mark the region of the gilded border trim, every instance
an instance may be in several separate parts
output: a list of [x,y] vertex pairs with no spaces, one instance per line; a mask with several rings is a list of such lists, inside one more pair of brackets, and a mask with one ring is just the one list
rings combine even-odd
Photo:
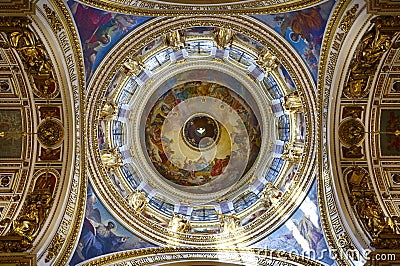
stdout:
[[82,264],[86,266],[103,265],[120,265],[121,262],[125,265],[156,265],[180,261],[189,261],[204,260],[218,262],[233,263],[243,265],[295,265],[318,266],[322,266],[323,264],[298,255],[293,254],[282,251],[255,249],[250,249],[230,247],[213,248],[197,247],[161,247],[157,248],[149,248],[116,253],[92,260]]
[[249,1],[242,1],[238,3],[207,5],[185,4],[176,4],[165,2],[156,2],[149,0],[135,1],[113,0],[104,1],[100,0],[81,0],[85,4],[105,10],[120,13],[125,13],[137,15],[163,16],[170,15],[178,16],[187,15],[236,15],[263,14],[277,13],[301,9],[323,2],[319,0],[308,0],[304,1],[296,0],[289,0],[285,2],[284,0],[267,0],[261,1],[257,0]]

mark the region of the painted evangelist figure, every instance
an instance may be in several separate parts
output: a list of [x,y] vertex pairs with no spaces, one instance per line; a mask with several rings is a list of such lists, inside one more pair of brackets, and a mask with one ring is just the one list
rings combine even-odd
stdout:
[[88,194],[86,204],[85,216],[79,241],[69,265],[74,265],[98,256],[120,251],[150,247],[152,245],[144,241],[131,233],[124,228],[117,222],[113,218],[99,201],[89,185],[88,188]]
[[335,3],[335,1],[331,0],[310,8],[289,12],[270,15],[259,15],[255,16],[272,27],[288,40],[303,58],[309,67],[313,75],[315,80],[317,80],[318,68],[323,35],[324,33],[328,18]]
[[86,75],[86,79],[89,79],[98,63],[115,42],[124,36],[129,31],[148,19],[148,17],[141,17],[137,16],[113,13],[93,8],[72,0],[68,0],[68,4],[74,17],[79,33],[83,49],[85,67]]

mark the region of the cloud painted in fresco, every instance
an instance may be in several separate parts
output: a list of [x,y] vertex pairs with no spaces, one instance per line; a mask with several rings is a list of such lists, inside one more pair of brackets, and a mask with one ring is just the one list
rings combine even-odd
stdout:
[[88,80],[95,69],[104,56],[118,40],[119,40],[128,32],[149,19],[151,17],[138,16],[121,14],[109,12],[93,8],[71,0],[69,0],[68,3],[74,18],[79,34],[82,45],[85,65],[86,79]]
[[320,59],[320,52],[323,36],[328,19],[335,3],[335,0],[331,0],[320,5],[297,11],[276,14],[264,15],[256,15],[255,17],[267,24],[287,39],[289,42],[297,51],[306,62],[310,69],[315,81],[317,81],[318,67]]

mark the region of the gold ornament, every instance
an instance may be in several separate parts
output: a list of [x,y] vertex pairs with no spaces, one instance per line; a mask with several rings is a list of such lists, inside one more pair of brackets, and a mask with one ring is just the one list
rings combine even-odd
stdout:
[[290,162],[297,163],[300,161],[301,156],[303,152],[303,149],[300,147],[294,146],[293,143],[289,142],[287,142],[284,147],[284,151],[282,155],[281,154],[281,158]]
[[43,4],[43,8],[45,9],[47,17],[50,21],[50,24],[54,32],[58,32],[62,30],[62,24],[60,20],[56,15],[55,11],[51,10],[49,6],[47,4]]
[[133,192],[126,198],[128,202],[129,205],[136,211],[140,213],[142,213],[145,209],[148,203],[147,199],[146,198],[146,193],[137,189],[137,190]]
[[363,124],[360,120],[352,118],[348,119],[346,119],[340,123],[339,128],[339,138],[343,144],[350,146],[357,145],[363,141],[365,137],[365,129]]
[[294,91],[284,96],[284,99],[283,106],[286,111],[290,113],[301,113],[302,111],[302,104],[298,91]]
[[224,28],[218,27],[214,29],[214,40],[216,44],[218,49],[224,49],[227,47],[233,46],[232,45],[235,34],[232,29],[226,28]]
[[188,233],[191,229],[191,225],[189,220],[184,216],[181,214],[176,214],[174,213],[168,225],[168,229],[169,229],[174,232],[184,233]]
[[57,234],[53,239],[50,245],[47,256],[46,255],[45,262],[47,263],[52,259],[53,259],[56,254],[57,254],[60,249],[62,245],[65,241],[65,238],[59,234]]
[[218,214],[220,222],[220,228],[221,232],[225,233],[228,232],[232,232],[234,231],[241,226],[240,219],[234,214]]
[[121,154],[118,152],[118,148],[116,147],[113,148],[108,150],[101,150],[100,152],[102,161],[107,170],[114,169],[118,167],[123,165],[122,158]]
[[146,68],[146,67],[142,60],[139,56],[131,56],[133,57],[129,57],[126,62],[123,63],[123,71],[128,74],[130,74],[136,76],[140,74],[142,70]]
[[104,103],[100,112],[100,119],[105,120],[113,120],[118,114],[118,106],[111,100],[107,99]]
[[352,99],[359,99],[365,97],[368,93],[368,82],[370,77],[374,75],[379,63],[379,61],[391,45],[392,36],[395,32],[394,30],[382,32],[382,26],[392,26],[399,22],[393,18],[395,17],[377,17],[370,21],[375,24],[371,30],[364,35],[350,64],[350,73],[349,78],[343,92],[346,97]]
[[268,73],[272,71],[278,67],[277,61],[277,57],[271,53],[268,49],[263,49],[260,54],[259,54],[257,59],[256,62],[266,73]]
[[265,208],[267,209],[272,206],[275,205],[277,205],[279,201],[283,194],[283,192],[274,186],[271,182],[267,182],[265,185],[264,189],[260,196],[260,200],[262,201]]
[[347,33],[350,29],[353,23],[354,18],[357,10],[359,6],[360,5],[356,4],[349,10],[348,10],[346,14],[343,18],[339,26],[339,28],[343,30],[343,31]]
[[185,46],[185,37],[184,30],[180,30],[175,30],[166,34],[163,39],[164,43],[175,50],[179,50],[184,48]]
[[49,147],[54,147],[59,145],[63,140],[64,135],[64,131],[63,127],[61,123],[53,119],[46,119],[39,125],[37,134],[39,142],[44,146]]

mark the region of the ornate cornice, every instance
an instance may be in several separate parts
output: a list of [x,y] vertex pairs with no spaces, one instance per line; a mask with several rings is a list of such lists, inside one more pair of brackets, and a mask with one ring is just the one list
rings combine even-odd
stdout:
[[[149,0],[135,1],[113,0],[109,1],[91,0],[83,0],[82,2],[88,5],[109,11],[139,15],[162,16],[172,15],[176,16],[191,15],[233,15],[277,13],[282,12],[305,8],[321,2],[316,0],[299,1],[295,0],[271,0],[261,1],[257,0],[243,1],[217,1],[220,3],[208,4],[204,3],[198,4],[191,1],[180,1],[180,3],[172,1],[155,1]],[[202,2],[212,2],[206,0]]]
[[330,102],[336,100],[331,98],[334,93],[332,93],[332,87],[335,80],[334,76],[338,61],[338,54],[349,31],[360,11],[364,8],[364,4],[357,1],[344,1],[338,2],[332,13],[331,18],[325,30],[325,36],[321,50],[320,64],[318,80],[318,121],[320,121],[319,141],[318,146],[319,153],[318,164],[319,168],[318,187],[318,201],[320,206],[321,220],[327,240],[328,244],[336,257],[336,261],[341,265],[350,265],[352,259],[346,255],[347,250],[354,250],[357,246],[352,238],[353,232],[346,233],[344,218],[339,214],[340,205],[336,200],[336,191],[332,178],[332,167],[329,158],[330,151],[328,147],[330,140],[328,136],[328,122],[331,115],[328,111]]
[[0,12],[0,16],[14,16],[33,15],[35,12],[35,6],[38,1],[39,0],[32,0],[34,1],[28,0],[3,0],[0,5],[1,7]]
[[62,50],[63,61],[68,63],[67,68],[69,85],[67,85],[71,92],[72,113],[74,117],[75,132],[79,132],[75,137],[74,152],[75,160],[69,182],[69,194],[64,195],[68,199],[63,212],[59,214],[62,217],[56,233],[51,240],[45,251],[46,256],[41,257],[46,263],[50,262],[55,265],[66,265],[78,241],[81,225],[83,220],[86,197],[87,180],[86,169],[86,153],[84,149],[86,141],[86,134],[83,129],[87,122],[81,117],[85,112],[85,104],[83,99],[85,98],[85,86],[84,68],[81,47],[79,40],[78,34],[75,29],[74,22],[65,4],[59,1],[50,1],[51,5],[47,4],[43,4],[41,11],[46,18]]
[[367,0],[367,7],[368,13],[376,15],[400,15],[400,5],[399,1],[393,0]]
[[163,247],[159,248],[151,248],[115,253],[95,259],[82,264],[86,266],[99,265],[117,265],[122,262],[126,263],[128,262],[132,265],[154,265],[156,262],[161,264],[185,261],[205,261],[231,263],[243,265],[296,265],[319,266],[322,264],[298,255],[287,253],[282,251],[253,249],[248,249],[233,247],[205,248],[204,247]]

